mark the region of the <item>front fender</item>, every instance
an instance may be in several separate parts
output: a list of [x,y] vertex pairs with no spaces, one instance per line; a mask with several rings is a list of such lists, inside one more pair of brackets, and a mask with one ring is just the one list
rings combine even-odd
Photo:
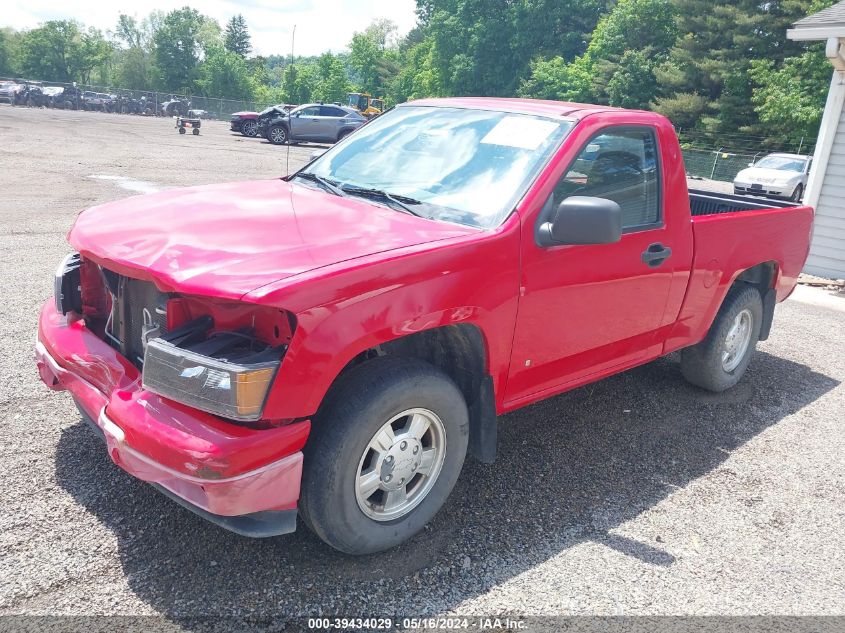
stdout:
[[298,418],[313,415],[333,382],[347,364],[360,353],[384,343],[428,329],[465,323],[478,327],[484,337],[487,351],[487,372],[493,377],[495,393],[503,395],[516,316],[518,291],[518,233],[497,234],[491,233],[423,247],[421,251],[381,259],[368,265],[346,266],[339,270],[324,269],[312,279],[285,280],[276,286],[253,293],[247,300],[290,310],[296,317],[296,330],[265,406],[265,416],[272,418]]

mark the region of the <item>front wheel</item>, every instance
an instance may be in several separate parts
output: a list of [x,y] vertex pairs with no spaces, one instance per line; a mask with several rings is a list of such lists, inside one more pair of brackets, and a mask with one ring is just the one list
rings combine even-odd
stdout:
[[468,412],[463,396],[452,380],[433,366],[417,359],[393,357],[380,357],[354,368],[338,380],[315,419],[311,435],[306,446],[300,512],[307,525],[323,540],[336,549],[351,554],[367,554],[385,550],[404,542],[424,527],[437,513],[453,488],[464,462],[468,438]]
[[804,188],[802,184],[798,184],[790,199],[791,201],[796,203],[800,202],[803,196]]
[[255,137],[257,133],[257,124],[253,121],[247,121],[242,124],[241,128],[241,132],[243,136],[250,137]]
[[286,127],[280,125],[270,127],[267,136],[268,140],[274,144],[281,145],[288,142],[288,133]]
[[681,367],[684,377],[692,384],[714,392],[721,392],[735,385],[743,376],[758,341],[762,324],[763,309],[761,297],[757,288],[750,286],[739,286],[730,290],[713,323],[705,339],[699,343],[683,350],[681,356]]

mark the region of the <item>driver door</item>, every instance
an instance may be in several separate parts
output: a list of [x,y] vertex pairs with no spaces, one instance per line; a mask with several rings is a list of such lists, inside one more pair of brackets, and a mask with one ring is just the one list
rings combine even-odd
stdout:
[[320,106],[310,106],[297,111],[292,115],[290,120],[291,126],[291,138],[299,140],[314,140],[319,138],[320,110]]
[[663,180],[656,130],[648,126],[604,128],[584,141],[574,160],[569,163],[543,208],[548,211],[569,196],[590,196],[615,200],[623,211],[623,233],[619,242],[605,244],[539,246],[534,236],[536,216],[523,225],[522,283],[506,400],[514,404],[555,393],[618,365],[635,364],[638,360],[658,356],[662,345],[655,334],[662,321],[673,278],[673,261],[671,255],[659,261],[651,260],[643,254],[659,245],[671,249],[674,240],[664,221]]

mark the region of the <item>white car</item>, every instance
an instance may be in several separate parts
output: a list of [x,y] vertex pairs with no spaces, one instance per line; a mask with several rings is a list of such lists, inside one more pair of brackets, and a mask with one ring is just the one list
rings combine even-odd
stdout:
[[740,171],[734,179],[734,194],[750,194],[771,197],[786,198],[798,203],[802,198],[806,188],[811,162],[811,157],[796,154],[774,153],[766,156],[755,163],[751,163],[748,168]]

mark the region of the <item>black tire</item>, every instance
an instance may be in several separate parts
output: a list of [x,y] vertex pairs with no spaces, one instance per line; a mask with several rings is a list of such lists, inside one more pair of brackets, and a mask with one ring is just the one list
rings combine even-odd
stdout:
[[186,134],[186,129],[183,127],[179,127],[179,134]]
[[279,145],[287,144],[289,141],[289,135],[285,126],[281,125],[274,125],[269,128],[267,132],[267,138],[271,143]]
[[803,196],[804,188],[802,184],[798,184],[790,199],[791,201],[796,203],[800,202]]
[[[305,524],[329,545],[345,553],[360,555],[382,551],[404,542],[422,529],[438,512],[450,493],[460,473],[466,453],[468,438],[468,412],[463,396],[452,380],[430,364],[413,358],[380,357],[347,371],[332,388],[315,418],[310,438],[306,444],[302,488],[299,509]],[[432,486],[416,506],[394,520],[375,520],[363,512],[356,497],[356,485],[360,464],[365,457],[371,440],[387,421],[401,413],[418,407],[435,413],[442,423],[445,434],[443,463]]]
[[337,142],[338,143],[348,136],[351,132],[351,130],[344,130],[339,133],[336,143]]
[[257,124],[253,121],[245,121],[241,127],[241,131],[242,135],[251,138],[256,136],[257,132]]
[[[761,297],[757,288],[740,284],[729,291],[705,339],[699,343],[683,350],[681,356],[681,369],[686,380],[692,384],[713,392],[722,392],[736,385],[745,372],[758,341],[762,323],[763,309]],[[751,316],[750,339],[738,363],[733,367],[726,369],[723,357],[727,338],[739,315],[747,309]]]
[[199,128],[193,128],[192,133],[194,135],[199,135],[200,133],[200,132]]

